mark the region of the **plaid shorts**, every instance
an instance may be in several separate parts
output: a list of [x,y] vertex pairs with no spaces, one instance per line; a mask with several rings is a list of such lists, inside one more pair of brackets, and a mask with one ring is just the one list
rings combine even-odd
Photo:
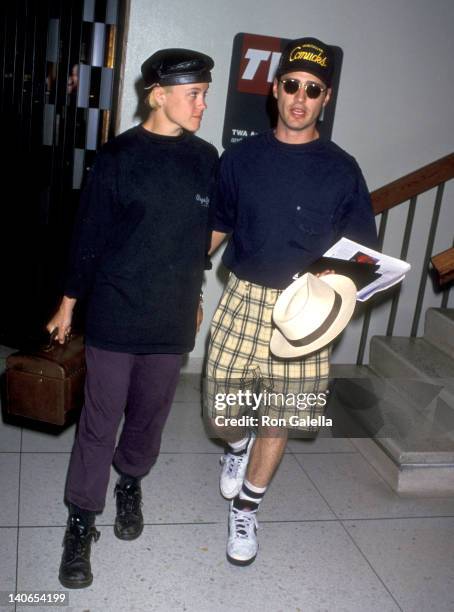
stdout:
[[[307,431],[316,431],[320,428],[309,421],[322,415],[325,407],[329,372],[329,349],[325,348],[304,358],[292,359],[281,359],[273,356],[269,349],[270,338],[273,330],[272,313],[276,300],[282,291],[240,280],[231,272],[227,285],[212,321],[204,390],[204,415],[212,420],[221,415],[229,421],[245,415],[251,415],[253,425],[273,425]],[[279,420],[270,423],[270,418]]]

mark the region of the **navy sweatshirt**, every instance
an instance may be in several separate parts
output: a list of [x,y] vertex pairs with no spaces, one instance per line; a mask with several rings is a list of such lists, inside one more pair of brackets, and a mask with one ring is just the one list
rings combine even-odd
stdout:
[[213,229],[232,234],[223,256],[223,263],[240,279],[273,288],[282,289],[290,284],[295,273],[302,272],[343,236],[377,249],[377,233],[368,190],[358,164],[352,157],[331,141],[316,140],[300,145],[286,144],[276,140],[272,130],[246,139],[226,150],[221,159],[217,200]]
[[97,156],[83,192],[73,239],[65,295],[87,300],[86,343],[99,348],[127,353],[184,353],[193,349],[195,336],[196,316],[208,242],[208,222],[218,158],[216,148],[188,132],[176,138],[151,134],[140,125],[125,132],[105,145]]

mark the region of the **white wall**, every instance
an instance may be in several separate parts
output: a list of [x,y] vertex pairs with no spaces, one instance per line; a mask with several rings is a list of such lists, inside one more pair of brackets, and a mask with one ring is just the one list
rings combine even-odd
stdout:
[[[139,121],[135,115],[137,100],[135,84],[140,76],[140,63],[160,47],[189,47],[208,53],[216,62],[206,111],[199,135],[214,144],[221,151],[221,139],[233,38],[236,33],[244,32],[289,38],[314,36],[343,48],[344,58],[332,139],[356,157],[372,190],[452,151],[454,140],[453,104],[454,96],[454,77],[452,65],[454,54],[454,2],[450,0],[328,0],[284,0],[277,2],[258,0],[132,0],[120,125],[121,132]],[[215,272],[220,259],[219,253],[214,260],[214,269],[207,275],[204,324],[187,368],[198,370],[203,356],[209,323],[222,289]],[[452,246],[454,223],[454,186],[451,181],[446,190],[441,222],[434,253]],[[427,216],[433,207],[433,198],[424,198],[417,215],[414,237],[410,246],[409,261],[416,264],[423,255],[427,233]],[[395,333],[408,334],[420,274],[407,277]],[[355,360],[360,328],[359,322],[353,322],[335,350],[334,361],[348,363]],[[386,252],[399,256],[404,208],[392,210],[388,224],[390,236],[385,245]],[[373,314],[371,330],[375,333],[383,333],[388,305],[384,305]],[[441,298],[428,290],[424,306],[438,305]],[[454,307],[454,294],[449,304]]]

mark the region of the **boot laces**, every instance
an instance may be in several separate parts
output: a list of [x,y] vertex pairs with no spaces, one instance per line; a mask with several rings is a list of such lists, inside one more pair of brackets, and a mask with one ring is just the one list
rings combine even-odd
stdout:
[[140,490],[136,488],[131,489],[127,487],[122,488],[117,485],[115,489],[115,495],[117,496],[118,504],[118,514],[122,516],[134,514],[138,514],[139,511],[142,505]]
[[93,526],[89,527],[85,526],[76,519],[72,519],[65,536],[65,541],[68,545],[68,550],[72,558],[79,557],[83,557],[91,540],[98,541],[101,533]]

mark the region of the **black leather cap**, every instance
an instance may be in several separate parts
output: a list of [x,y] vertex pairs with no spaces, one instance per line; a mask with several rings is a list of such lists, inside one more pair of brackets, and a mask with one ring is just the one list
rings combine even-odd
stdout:
[[152,55],[142,64],[141,68],[145,89],[149,89],[156,85],[173,85],[195,83],[206,83],[211,82],[211,75],[210,71],[214,65],[213,59],[207,55],[196,51],[176,48],[177,49],[165,49],[158,51]]

